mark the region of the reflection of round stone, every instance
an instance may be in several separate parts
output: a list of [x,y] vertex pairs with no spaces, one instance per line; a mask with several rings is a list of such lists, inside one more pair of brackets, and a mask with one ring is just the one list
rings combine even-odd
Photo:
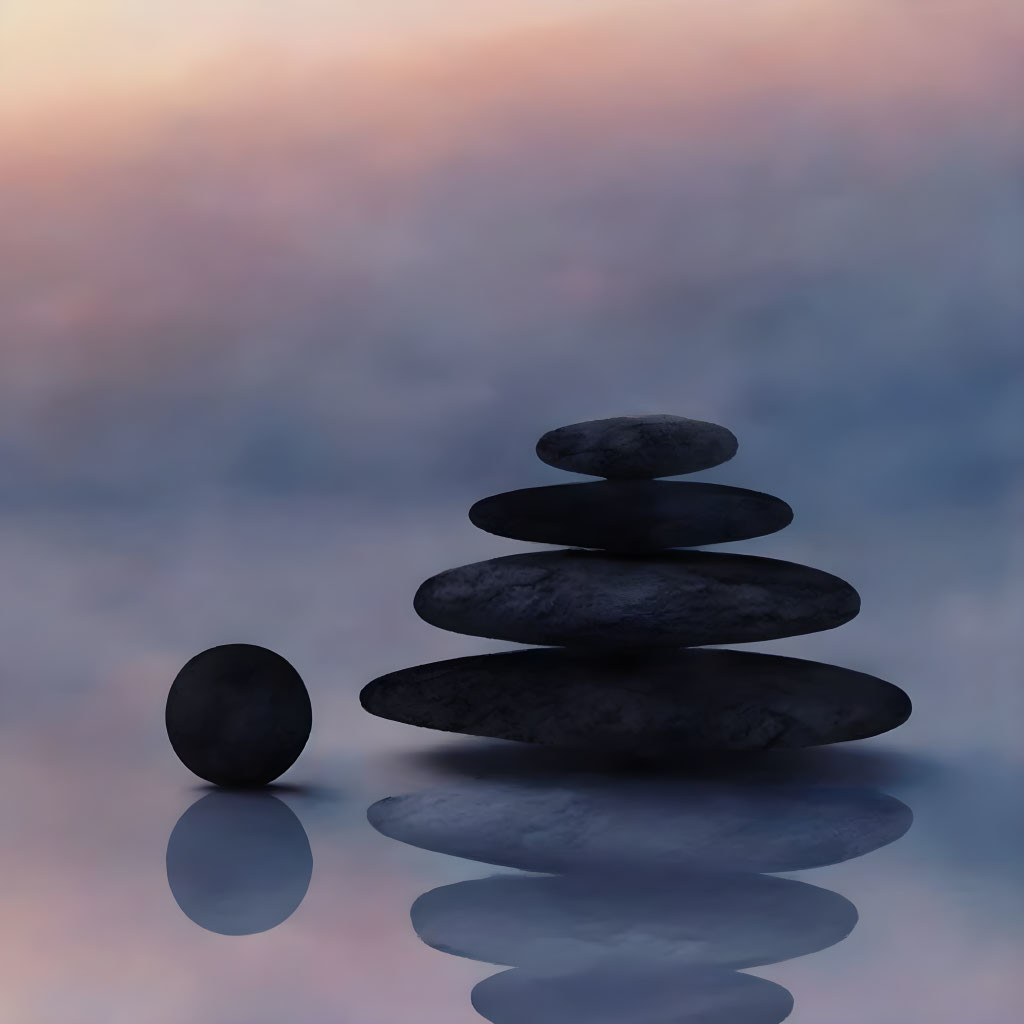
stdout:
[[166,727],[172,747],[183,763],[200,778],[223,786],[259,786],[273,781],[293,764],[305,746],[311,730],[312,712],[309,696],[300,676],[283,657],[262,647],[245,644],[216,646],[192,658],[179,672],[170,689],[166,707]]
[[170,835],[166,856],[167,877],[173,896],[184,913],[203,928],[224,935],[245,935],[269,930],[287,919],[303,901],[311,879],[313,859],[307,836],[296,815],[280,801],[266,793],[231,793],[214,791],[196,802],[184,812]]

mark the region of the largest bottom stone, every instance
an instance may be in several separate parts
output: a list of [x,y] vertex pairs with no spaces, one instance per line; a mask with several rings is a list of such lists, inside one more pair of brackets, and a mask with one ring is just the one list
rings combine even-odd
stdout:
[[564,649],[534,649],[442,661],[390,673],[367,684],[360,696],[363,707],[373,715],[409,724],[477,736],[659,756],[698,751],[805,747],[874,736],[899,726],[910,716],[911,701],[899,687],[867,674],[802,659],[730,650],[685,649],[642,653],[586,653]]

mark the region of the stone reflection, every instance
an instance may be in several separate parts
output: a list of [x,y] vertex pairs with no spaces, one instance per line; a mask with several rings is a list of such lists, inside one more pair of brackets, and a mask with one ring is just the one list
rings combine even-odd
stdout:
[[420,938],[432,947],[474,960],[539,970],[555,963],[561,971],[606,964],[615,967],[659,963],[667,967],[707,966],[745,968],[787,960],[827,948],[848,936],[858,919],[854,905],[836,893],[798,881],[759,874],[670,873],[637,871],[557,876],[498,876],[442,886],[420,897],[412,907],[412,922]]
[[495,1024],[778,1024],[791,1013],[794,1003],[789,991],[775,983],[747,974],[713,969],[685,971],[653,965],[643,969],[602,967],[559,976],[537,974],[518,969],[500,973],[478,984],[472,992],[472,1005],[481,1016]]
[[307,835],[297,816],[283,802],[266,792],[214,791],[199,799],[184,812],[169,837],[166,858],[168,884],[178,905],[190,919],[208,931],[226,935],[246,935],[267,931],[285,921],[300,905],[311,881],[313,858]]
[[698,870],[776,872],[802,870],[846,861],[894,841],[909,828],[912,818],[905,804],[877,790],[859,787],[751,784],[664,778],[598,776],[589,773],[514,781],[457,783],[377,802],[367,813],[371,824],[385,835],[414,846],[495,865],[539,872],[615,869],[625,865]]
[[909,829],[913,815],[903,803],[873,788],[798,783],[801,772],[790,773],[785,784],[728,777],[718,779],[711,764],[672,776],[579,772],[533,773],[500,781],[464,780],[381,801],[369,808],[368,819],[380,832],[410,845],[531,873],[498,875],[439,887],[416,899],[411,913],[414,930],[427,945],[454,955],[513,968],[479,984],[471,997],[479,1014],[497,1024],[777,1024],[790,1014],[794,1000],[784,988],[738,971],[804,956],[842,941],[856,925],[857,911],[847,898],[821,887],[770,874],[828,865],[859,857],[896,840]]

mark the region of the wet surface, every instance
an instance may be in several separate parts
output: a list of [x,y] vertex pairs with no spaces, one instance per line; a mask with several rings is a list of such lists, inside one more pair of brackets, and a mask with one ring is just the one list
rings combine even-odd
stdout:
[[[63,999],[100,1008],[115,1020],[142,1007],[145,1020],[270,1021],[275,1013],[310,1024],[329,1012],[342,1020],[385,1022],[398,1014],[424,1021],[601,1021],[779,1021],[794,1001],[793,1022],[929,1017],[952,1023],[970,998],[978,1020],[993,1020],[1020,996],[1014,965],[1024,944],[1019,850],[1024,827],[1016,794],[1022,773],[1005,764],[945,762],[890,749],[810,751],[771,758],[758,772],[749,761],[712,765],[676,767],[672,775],[512,744],[466,740],[322,764],[341,785],[286,783],[258,795],[190,786],[179,772],[160,769],[143,785],[57,786],[48,794],[15,789],[4,798],[24,828],[4,841],[5,871],[19,883],[7,896],[13,933],[49,952],[43,974],[34,956],[7,964],[5,980],[31,1021],[57,1021]],[[418,848],[381,835],[366,821],[367,808],[392,793],[475,792],[497,786],[591,796],[566,829],[551,821],[507,848],[504,867]],[[508,868],[531,845],[550,873]],[[803,857],[828,865],[778,874],[780,848],[791,866]],[[464,841],[484,800],[457,819],[457,834]],[[800,853],[819,844],[818,825],[833,832],[827,855]],[[673,792],[685,817],[664,828]],[[625,787],[632,799],[595,800]],[[715,827],[700,834],[701,805]],[[792,810],[803,799],[810,813],[803,822]],[[885,834],[878,831],[878,810],[888,816]],[[720,865],[710,856],[725,841]]]

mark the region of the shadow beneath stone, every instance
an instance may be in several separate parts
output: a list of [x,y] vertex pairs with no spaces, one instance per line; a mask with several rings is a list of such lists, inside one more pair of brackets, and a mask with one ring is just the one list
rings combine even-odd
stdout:
[[233,786],[222,786],[209,783],[201,783],[190,788],[195,792],[204,793],[224,792],[245,795],[251,794],[256,795],[264,794],[293,796],[321,801],[335,801],[343,798],[344,792],[341,788],[317,784],[299,783],[280,783],[274,782],[261,787]]
[[681,779],[835,785],[888,786],[938,779],[946,770],[939,762],[924,755],[883,749],[871,750],[857,745],[788,750],[696,754],[669,759],[655,759],[595,752],[539,747],[511,741],[489,740],[470,740],[456,744],[439,745],[404,756],[412,767],[445,777],[470,779],[545,780],[578,774],[646,778],[677,778]]
[[311,881],[313,858],[306,832],[295,813],[268,791],[230,791],[217,788],[188,807],[175,826],[169,838],[166,856],[167,877],[172,894],[185,915],[206,930],[225,935],[245,935],[266,931],[285,921],[300,905]]

